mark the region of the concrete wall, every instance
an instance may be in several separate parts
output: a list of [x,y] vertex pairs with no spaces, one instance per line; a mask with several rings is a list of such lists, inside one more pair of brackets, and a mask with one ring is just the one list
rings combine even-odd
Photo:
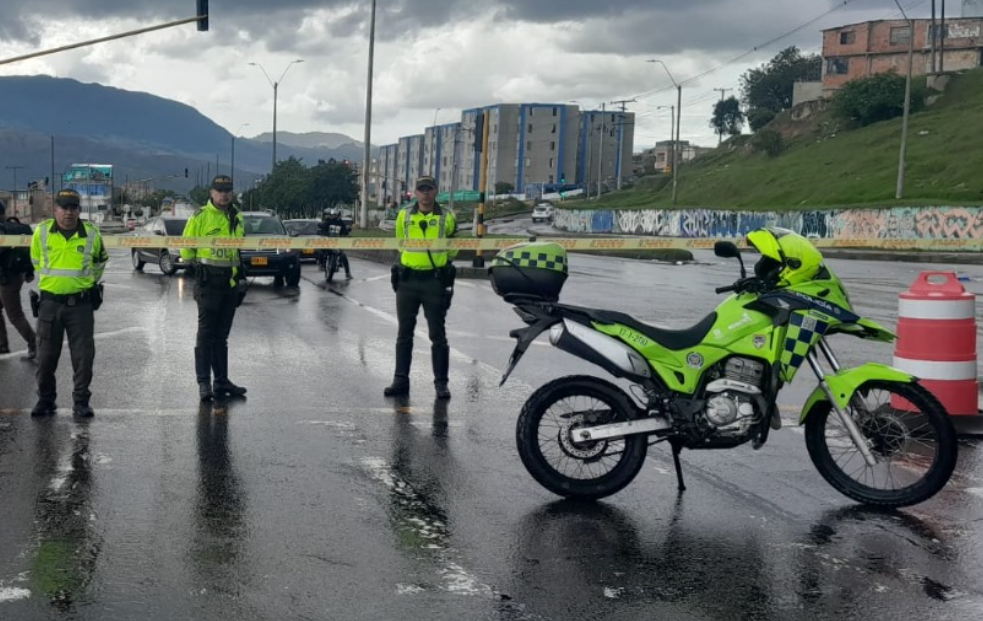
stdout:
[[773,225],[791,229],[802,234],[831,239],[983,239],[983,207],[940,207],[901,207],[885,209],[858,209],[782,212],[725,211],[708,209],[660,210],[556,210],[554,224],[557,229],[579,233],[604,233],[682,237],[739,237],[759,227]]

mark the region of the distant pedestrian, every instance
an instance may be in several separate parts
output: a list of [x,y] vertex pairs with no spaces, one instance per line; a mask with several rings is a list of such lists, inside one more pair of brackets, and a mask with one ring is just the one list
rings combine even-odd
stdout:
[[[208,401],[216,397],[241,397],[247,392],[246,388],[235,385],[228,379],[228,339],[237,306],[241,303],[244,286],[238,248],[181,248],[181,255],[184,262],[193,266],[195,279],[193,294],[198,306],[198,323],[195,352],[195,371],[201,401]],[[210,188],[210,200],[193,214],[185,226],[183,237],[196,237],[243,238],[245,233],[243,217],[233,203],[233,182],[231,176],[219,175],[213,179]]]
[[[25,282],[29,283],[34,280],[34,271],[28,247],[0,248],[0,354],[10,353],[10,347],[5,323],[3,317],[4,309],[10,322],[27,344],[28,352],[24,358],[31,360],[36,359],[36,335],[24,313],[21,298],[22,287]],[[4,218],[6,206],[0,199],[0,222],[7,235],[24,235],[29,237],[33,234],[30,226],[23,224],[15,217]]]
[[[409,374],[412,360],[413,337],[419,310],[422,305],[428,325],[435,390],[438,399],[448,399],[451,395],[448,384],[449,362],[449,348],[445,327],[446,314],[450,306],[456,272],[452,262],[456,250],[405,249],[400,252],[400,264],[393,266],[392,282],[396,297],[398,329],[395,370],[392,384],[384,389],[385,396],[408,395],[410,387]],[[436,203],[436,180],[430,176],[422,176],[416,182],[417,203],[399,212],[395,228],[397,239],[414,240],[434,240],[452,237],[457,232],[455,214]]]
[[96,226],[80,219],[80,195],[74,190],[66,189],[58,192],[55,199],[54,218],[39,223],[33,233],[30,254],[34,269],[39,275],[40,300],[37,327],[37,363],[38,402],[31,412],[32,416],[46,416],[55,413],[57,395],[55,374],[61,353],[63,340],[67,333],[74,375],[73,413],[81,417],[91,417],[94,413],[89,402],[95,352],[94,337],[94,312],[102,304],[102,287],[100,283],[108,258],[99,230]]

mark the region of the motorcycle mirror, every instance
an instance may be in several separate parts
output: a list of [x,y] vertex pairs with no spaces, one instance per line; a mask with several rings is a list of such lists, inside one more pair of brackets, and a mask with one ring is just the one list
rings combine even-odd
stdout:
[[716,256],[724,258],[740,258],[740,253],[735,244],[729,241],[717,241],[714,246],[714,252]]
[[740,251],[734,243],[729,241],[717,241],[714,246],[714,252],[716,256],[724,258],[737,258],[740,263],[741,277],[746,278],[746,269]]

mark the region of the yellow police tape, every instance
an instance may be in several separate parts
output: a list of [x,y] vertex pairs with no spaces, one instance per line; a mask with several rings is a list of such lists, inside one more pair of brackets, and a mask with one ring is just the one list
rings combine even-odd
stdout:
[[[390,237],[383,238],[355,237],[263,237],[229,238],[215,237],[193,238],[156,236],[107,235],[102,237],[107,248],[234,248],[251,250],[264,249],[296,249],[383,250],[416,249],[498,250],[511,245],[536,239],[540,241],[558,244],[568,250],[587,251],[685,249],[712,249],[715,243],[724,238],[688,238],[637,236],[594,238],[581,237],[561,238],[520,236],[507,238],[461,238],[438,240],[401,240]],[[896,250],[983,251],[983,239],[825,239],[815,238],[810,240],[817,248],[842,248]],[[15,247],[30,246],[31,236],[0,236],[0,247]],[[743,238],[727,239],[742,247],[747,246]]]

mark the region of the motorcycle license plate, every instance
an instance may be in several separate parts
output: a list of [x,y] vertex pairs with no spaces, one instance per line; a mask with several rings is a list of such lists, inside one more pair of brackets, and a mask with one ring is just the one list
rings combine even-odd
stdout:
[[251,260],[251,265],[256,266],[265,266],[269,263],[267,257],[252,257]]
[[304,249],[303,252],[304,255],[313,255],[315,251],[312,249]]

